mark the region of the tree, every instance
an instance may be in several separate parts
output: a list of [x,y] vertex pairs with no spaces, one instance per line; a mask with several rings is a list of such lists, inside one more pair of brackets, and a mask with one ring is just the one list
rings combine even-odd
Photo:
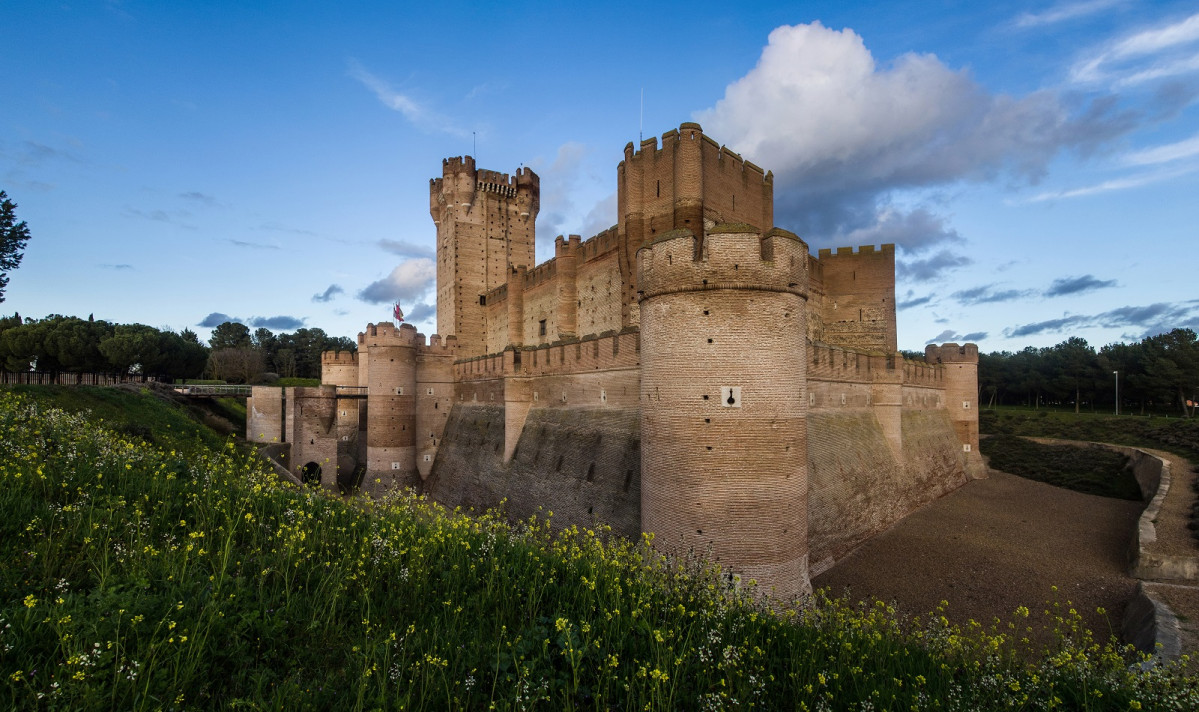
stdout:
[[1058,344],[1047,354],[1052,365],[1052,377],[1060,390],[1073,397],[1075,413],[1079,413],[1082,389],[1084,385],[1090,387],[1094,385],[1097,362],[1094,351],[1082,337],[1071,337],[1065,341]]
[[99,350],[119,373],[157,374],[163,357],[161,346],[161,332],[152,327],[140,324],[118,325],[111,336],[100,342]]
[[243,346],[211,350],[208,361],[208,371],[212,378],[223,380],[234,383],[249,383],[256,379],[263,371],[264,365],[261,351],[249,346]]
[[10,200],[4,191],[0,189],[0,302],[4,302],[4,291],[9,281],[7,271],[15,269],[19,266],[24,255],[23,251],[30,237],[26,221],[16,222],[15,210],[17,205]]
[[208,362],[210,350],[200,342],[195,332],[185,329],[178,334],[168,331],[163,331],[160,338],[160,346],[162,357],[159,364],[158,375],[169,377],[173,379],[186,378],[195,378],[201,376]]
[[209,340],[209,344],[213,350],[218,350],[231,348],[252,347],[252,342],[249,329],[246,325],[235,322],[226,321],[217,326],[214,330]]

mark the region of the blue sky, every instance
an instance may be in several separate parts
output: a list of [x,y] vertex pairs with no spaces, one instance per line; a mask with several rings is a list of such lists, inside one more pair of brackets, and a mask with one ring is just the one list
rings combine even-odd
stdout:
[[507,172],[530,165],[542,178],[538,260],[548,257],[555,234],[591,235],[615,223],[615,175],[625,144],[697,120],[712,137],[776,174],[776,222],[817,248],[890,242],[898,244],[899,347],[920,350],[927,341],[974,340],[987,352],[1050,345],[1077,334],[1096,346],[1182,326],[1199,327],[1199,8],[1191,1],[1082,0],[1057,3],[935,1],[904,3],[550,3],[64,2],[0,0],[6,30],[0,62],[7,69],[0,111],[0,182],[34,235],[0,310],[35,317],[60,313],[200,332],[227,317],[285,332],[305,325],[352,338],[368,322],[385,321],[397,297],[424,333],[432,333],[434,226],[428,214],[428,179],[440,175],[442,157],[474,153],[480,167]]

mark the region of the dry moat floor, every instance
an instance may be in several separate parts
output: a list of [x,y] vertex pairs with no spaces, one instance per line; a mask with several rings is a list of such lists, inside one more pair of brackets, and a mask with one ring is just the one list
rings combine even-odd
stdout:
[[915,513],[868,542],[813,580],[813,586],[843,593],[847,586],[852,599],[875,598],[894,603],[902,615],[924,615],[948,600],[947,618],[961,625],[972,619],[989,626],[994,617],[1006,621],[1019,605],[1042,611],[1047,600],[1070,601],[1099,639],[1119,631],[1125,606],[1135,592],[1136,580],[1127,575],[1128,546],[1144,503],[1088,495],[991,470],[989,479],[973,481]]

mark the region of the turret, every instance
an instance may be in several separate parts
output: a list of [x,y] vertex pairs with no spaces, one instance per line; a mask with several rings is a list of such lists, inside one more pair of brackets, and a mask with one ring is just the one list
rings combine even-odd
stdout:
[[402,324],[398,330],[390,323],[368,325],[367,333],[360,340],[361,348],[369,354],[368,393],[368,422],[366,432],[366,475],[363,481],[363,490],[379,493],[397,486],[413,486],[418,482],[415,441],[416,429],[416,354],[421,340],[412,324]]
[[807,246],[794,235],[777,229],[764,234],[747,225],[715,225],[702,241],[688,229],[666,232],[637,253],[641,339],[642,529],[653,533],[655,545],[672,554],[710,553],[725,569],[758,582],[760,592],[784,601],[809,591],[807,533],[806,332]]
[[702,245],[708,224],[748,224],[764,232],[773,228],[773,176],[706,136],[698,123],[688,122],[663,134],[661,148],[653,137],[642,141],[637,151],[631,142],[624,149],[625,158],[618,166],[618,227],[625,241],[621,255],[622,279],[625,285],[625,305],[622,311],[623,325],[635,324],[639,314],[629,309],[636,304],[634,279],[635,253],[645,244],[674,229],[689,229]]
[[437,329],[439,334],[457,336],[462,357],[486,354],[488,326],[485,295],[506,283],[512,266],[535,264],[535,225],[539,207],[539,178],[531,169],[521,167],[514,175],[478,168],[471,156],[444,159],[442,177],[430,180],[430,214],[437,228]]
[[940,346],[926,345],[925,359],[928,363],[941,364],[945,367],[945,394],[949,415],[962,446],[968,476],[975,479],[986,477],[986,469],[979,453],[978,394],[978,346],[972,343],[961,344],[947,343]]

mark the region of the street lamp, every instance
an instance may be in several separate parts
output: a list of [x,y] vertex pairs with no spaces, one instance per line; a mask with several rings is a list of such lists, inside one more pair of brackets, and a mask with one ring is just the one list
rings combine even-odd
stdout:
[[1115,391],[1116,395],[1115,400],[1115,413],[1118,417],[1119,413],[1119,383],[1118,370],[1113,371],[1115,378]]

